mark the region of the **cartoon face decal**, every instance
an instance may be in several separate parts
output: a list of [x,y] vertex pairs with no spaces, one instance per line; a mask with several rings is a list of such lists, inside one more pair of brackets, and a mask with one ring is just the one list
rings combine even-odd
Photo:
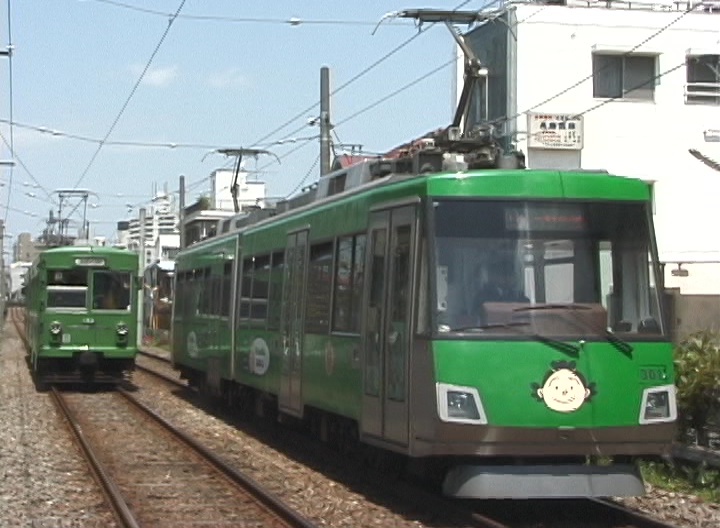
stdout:
[[542,386],[537,383],[531,383],[532,396],[539,400],[544,402],[547,407],[554,411],[566,413],[576,411],[586,400],[590,400],[593,395],[597,392],[594,383],[587,383],[583,375],[576,370],[576,363],[572,361],[553,361],[550,369],[546,374]]

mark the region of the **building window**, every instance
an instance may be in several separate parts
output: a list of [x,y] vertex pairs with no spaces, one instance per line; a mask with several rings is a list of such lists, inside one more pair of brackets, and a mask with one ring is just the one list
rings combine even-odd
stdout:
[[707,104],[716,105],[720,104],[720,55],[688,55],[686,58],[687,83],[685,87],[685,100],[686,104]]
[[657,56],[653,55],[638,55],[593,53],[592,57],[593,65],[593,97],[598,98],[628,99],[639,100],[654,100]]

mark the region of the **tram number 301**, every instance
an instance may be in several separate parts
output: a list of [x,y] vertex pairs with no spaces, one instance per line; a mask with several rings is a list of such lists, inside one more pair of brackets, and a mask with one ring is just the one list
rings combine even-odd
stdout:
[[657,366],[659,367],[644,367],[640,368],[640,381],[654,381],[667,379],[666,369],[663,367]]

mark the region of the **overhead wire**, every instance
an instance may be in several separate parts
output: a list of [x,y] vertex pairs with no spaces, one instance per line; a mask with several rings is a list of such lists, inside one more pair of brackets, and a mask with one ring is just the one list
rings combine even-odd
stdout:
[[117,125],[137,90],[159,50],[166,38],[175,21],[183,8],[185,4],[186,0],[181,1],[174,15],[169,18],[167,26],[163,34],[142,71],[139,77],[130,92],[122,107],[102,140],[99,144],[87,166],[73,187],[77,188],[89,171],[104,145],[107,140]]
[[[118,146],[156,148],[183,149],[188,149],[215,150],[223,148],[223,145],[216,143],[190,143],[168,142],[160,142],[121,140],[112,141],[99,138],[95,138],[74,133],[51,129],[44,126],[33,125],[14,121],[10,119],[0,118],[0,123],[4,123],[19,128],[35,131],[42,134],[48,134],[60,138],[75,140],[88,143],[101,144],[104,146]],[[296,138],[288,137],[281,141],[286,142],[290,142],[306,138]],[[271,146],[277,144],[277,142],[263,144],[266,146]]]
[[[419,27],[417,32],[387,53],[372,63],[335,89],[330,92],[329,97],[336,95],[341,91],[358,80],[402,49],[404,48],[435,25],[434,22],[423,27]],[[255,142],[250,146],[256,146],[297,120],[319,107],[318,101],[291,118],[278,127]],[[464,0],[452,10],[456,11],[471,2],[473,0]],[[497,2],[499,0],[489,0],[478,10],[481,10],[490,5]],[[287,134],[291,136],[304,129],[306,125],[304,125]],[[376,21],[373,25],[377,25]]]
[[[8,66],[9,98],[8,96],[9,116],[11,123],[13,119],[13,110],[14,106],[13,99],[13,64],[12,55],[13,55],[12,30],[11,0],[7,0],[7,20],[8,42],[7,50]],[[4,217],[5,224],[7,224],[8,216],[8,207],[11,199],[14,173],[14,166],[11,164],[9,171],[6,205],[6,211]],[[14,150],[14,132],[12,124],[9,125],[9,142],[8,146],[13,157]],[[1,254],[0,258],[3,258]]]
[[[222,22],[241,23],[255,23],[278,24],[295,26],[304,25],[339,25],[374,26],[377,22],[343,19],[303,19],[298,17],[282,18],[250,17],[237,17],[214,15],[202,15],[182,14],[179,18],[190,20]],[[147,14],[164,17],[170,16],[170,13],[137,6],[115,0],[92,0],[92,1]]]
[[650,82],[654,82],[686,65],[685,61],[682,62],[655,75],[651,78],[625,90],[621,94],[605,99],[583,111],[575,114],[574,115],[579,117],[587,114],[603,106],[612,102],[623,98],[625,94],[644,87]]
[[[337,94],[350,85],[358,80],[412,42],[421,34],[428,30],[432,26],[427,26],[427,28],[419,30],[418,32],[366,67],[337,88],[331,91],[329,95],[331,97]],[[292,117],[279,126],[257,140],[250,144],[253,148],[274,135],[299,119],[305,117],[307,113],[312,111],[319,107],[319,102],[316,102]],[[292,136],[305,128],[305,123],[304,125],[289,133],[288,136]]]
[[453,58],[430,71],[413,80],[374,102],[359,110],[342,120],[337,122],[334,126],[339,126],[359,116],[401,93],[451,65],[457,60]]
[[52,195],[39,181],[33,174],[22,160],[6,138],[5,135],[0,132],[0,140],[9,148],[14,162],[20,165],[23,169],[28,175],[35,183],[38,187],[37,188],[41,189],[52,202],[53,200]]
[[[122,116],[126,110],[159,50],[165,40],[177,17],[185,4],[186,0],[181,1],[174,15],[169,18],[167,26],[160,39],[147,62],[116,117],[104,137],[98,145],[87,166],[72,188],[77,189],[90,170],[107,140],[119,122]],[[68,218],[73,215],[80,205],[81,201],[78,201],[73,208],[67,215]]]
[[[353,119],[379,105],[452,64],[456,61],[455,57],[452,59],[387,95],[356,112],[347,118],[337,123],[333,124],[333,129]],[[408,44],[435,25],[434,21],[426,26],[417,28],[419,30],[415,34],[400,45],[364,69],[338,88],[330,93],[330,97],[336,94],[341,90],[361,77]],[[292,118],[276,129],[264,136],[259,141],[265,140],[272,135],[319,106],[319,102],[314,104],[304,111]],[[280,159],[287,157],[305,147],[307,144],[299,146],[280,156]],[[456,6],[452,11],[456,11],[473,0],[465,0]],[[492,4],[497,2],[497,0],[490,0],[477,10],[480,11]],[[296,134],[307,126],[304,125],[290,133],[290,135]],[[260,168],[261,171],[270,166],[270,163]]]
[[303,184],[307,179],[318,164],[320,159],[320,154],[318,154],[311,166],[308,170],[305,175],[296,186],[293,190],[286,194],[285,199],[289,198],[291,196],[301,188]]
[[[514,120],[558,98],[591,79],[601,72],[608,68],[611,64],[607,63],[600,68],[595,69],[588,75],[582,78],[576,82],[526,109],[511,116],[493,120],[492,123],[498,126]],[[626,57],[630,55],[641,47],[667,30],[697,8],[701,4],[697,4],[684,11],[677,17],[626,51],[616,55],[619,57]],[[518,25],[523,22],[519,20]]]

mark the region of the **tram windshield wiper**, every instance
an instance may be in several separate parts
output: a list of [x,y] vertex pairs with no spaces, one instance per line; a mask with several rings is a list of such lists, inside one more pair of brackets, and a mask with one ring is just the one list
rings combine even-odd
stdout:
[[613,332],[609,329],[605,329],[604,334],[607,340],[617,348],[618,350],[627,355],[630,356],[634,349],[631,345],[618,336]]
[[467,331],[482,331],[487,329],[491,329],[512,328],[522,326],[528,326],[530,323],[526,321],[509,321],[511,322],[497,323],[492,323],[479,325],[475,325],[462,327],[452,328],[452,331],[460,332]]
[[[582,310],[591,310],[589,306],[571,303],[549,303],[515,308],[513,311],[517,312],[550,309],[565,309],[573,311]],[[614,333],[610,329],[604,328],[599,332],[612,344],[621,352],[629,356],[634,350],[632,346]],[[577,315],[576,320],[583,323],[591,328],[593,326],[582,320]],[[566,343],[561,344],[575,348],[575,354],[580,349],[574,345],[570,345]]]
[[[550,346],[567,354],[575,356],[579,354],[580,347],[576,345],[568,343],[535,333],[533,334],[527,334],[524,332],[518,332]],[[453,328],[453,331],[476,331],[481,332],[487,329],[497,329],[508,328],[512,329],[530,325],[528,321],[509,321],[511,322],[494,323],[458,328]]]
[[520,307],[513,309],[514,312],[531,311],[540,310],[557,309],[580,310],[588,310],[592,309],[588,306],[580,304],[568,303],[550,303],[546,304],[540,304]]
[[576,345],[551,338],[536,333],[529,336],[531,337],[569,355],[575,356],[577,357],[581,348],[577,345]]

